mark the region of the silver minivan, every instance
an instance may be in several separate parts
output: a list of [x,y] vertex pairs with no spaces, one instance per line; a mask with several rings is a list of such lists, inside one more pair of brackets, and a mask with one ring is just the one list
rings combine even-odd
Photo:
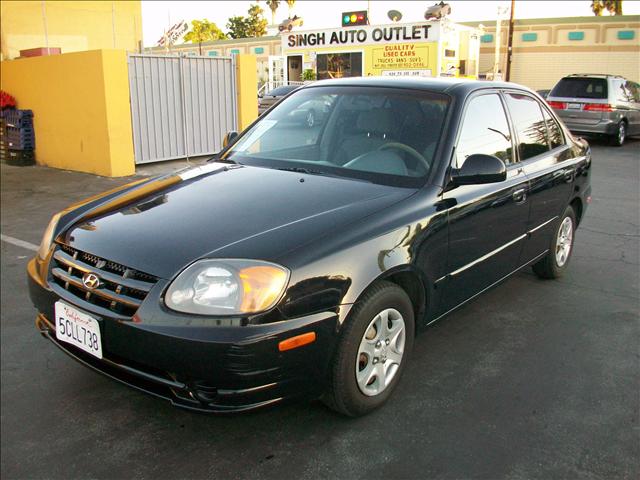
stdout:
[[564,77],[552,89],[546,99],[547,103],[551,106],[562,119],[566,125],[573,133],[587,135],[604,135],[609,137],[613,145],[622,146],[627,136],[640,135],[640,85],[619,76],[599,74],[576,74]]

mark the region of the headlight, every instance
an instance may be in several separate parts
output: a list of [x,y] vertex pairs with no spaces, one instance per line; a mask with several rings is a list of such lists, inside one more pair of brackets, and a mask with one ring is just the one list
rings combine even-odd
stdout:
[[56,213],[51,219],[45,231],[39,248],[37,254],[40,259],[45,260],[49,251],[52,242],[55,229],[61,216],[61,213]]
[[206,259],[196,262],[181,272],[168,288],[165,297],[165,304],[171,309],[182,312],[209,315],[233,315],[258,313],[273,307],[283,293],[289,278],[289,271],[284,267],[267,262],[252,260],[230,260]]

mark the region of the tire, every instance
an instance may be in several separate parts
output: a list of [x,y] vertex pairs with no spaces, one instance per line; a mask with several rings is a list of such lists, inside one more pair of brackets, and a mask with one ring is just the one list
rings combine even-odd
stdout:
[[[575,213],[572,207],[568,205],[557,226],[551,240],[549,251],[545,257],[533,265],[533,270],[537,276],[543,279],[553,279],[558,278],[563,275],[567,268],[573,251],[576,226],[576,220]],[[567,228],[569,228],[569,239],[567,233]],[[564,254],[560,251],[563,250]]]
[[617,127],[616,132],[611,138],[611,145],[619,147],[623,146],[626,139],[627,133],[627,126],[625,120],[620,121]]
[[[352,417],[364,415],[383,405],[396,387],[405,368],[409,354],[413,346],[415,325],[413,306],[405,291],[392,282],[380,281],[373,285],[353,308],[344,326],[330,370],[329,385],[322,399],[327,406],[340,413]],[[387,318],[387,329],[391,324],[391,332],[381,326],[383,318]],[[363,345],[374,356],[373,358],[362,351]],[[389,381],[382,381],[381,376],[385,376]],[[356,379],[360,372],[361,383]],[[398,333],[403,324],[404,332]],[[367,385],[365,379],[372,376]]]

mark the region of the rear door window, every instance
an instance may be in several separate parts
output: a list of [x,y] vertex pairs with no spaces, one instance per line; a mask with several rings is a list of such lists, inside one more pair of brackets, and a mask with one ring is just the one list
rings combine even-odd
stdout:
[[549,141],[549,145],[551,149],[564,145],[564,140],[563,136],[562,131],[556,120],[543,108],[543,113],[545,121],[547,126]]
[[472,98],[467,106],[456,150],[456,168],[461,168],[468,155],[483,154],[496,156],[508,164],[513,162],[512,145],[508,123],[503,105],[498,94],[487,94]]
[[626,87],[627,89],[630,93],[632,98],[631,102],[639,103],[640,101],[640,87],[637,83],[628,81],[626,83]]
[[552,90],[549,96],[555,97],[585,98],[590,99],[608,99],[607,80],[603,78],[575,77],[568,77],[560,80]]
[[517,135],[519,158],[523,161],[540,154],[547,152],[549,148],[546,123],[543,117],[540,104],[533,98],[527,95],[512,93],[506,93],[507,104],[514,124],[514,129]]

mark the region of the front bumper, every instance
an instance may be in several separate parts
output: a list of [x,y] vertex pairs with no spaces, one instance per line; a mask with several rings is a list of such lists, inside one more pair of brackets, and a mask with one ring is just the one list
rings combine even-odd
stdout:
[[[96,313],[48,288],[38,273],[39,266],[34,258],[29,264],[28,271],[30,296],[39,313],[36,319],[36,326],[40,333],[77,361],[114,379],[140,390],[165,399],[177,406],[200,411],[225,412],[250,410],[293,398],[318,396],[324,390],[330,360],[337,336],[338,316],[336,312],[322,312],[290,320],[258,325],[224,326],[162,325],[157,322],[157,315],[163,315],[162,308],[144,305],[135,316],[137,321],[124,321]],[[102,360],[55,338],[54,305],[57,300],[63,300],[97,319],[100,325],[103,353]],[[280,352],[278,346],[280,341],[309,332],[316,332],[316,341],[297,349]],[[155,315],[154,323],[145,324],[145,316]]]

